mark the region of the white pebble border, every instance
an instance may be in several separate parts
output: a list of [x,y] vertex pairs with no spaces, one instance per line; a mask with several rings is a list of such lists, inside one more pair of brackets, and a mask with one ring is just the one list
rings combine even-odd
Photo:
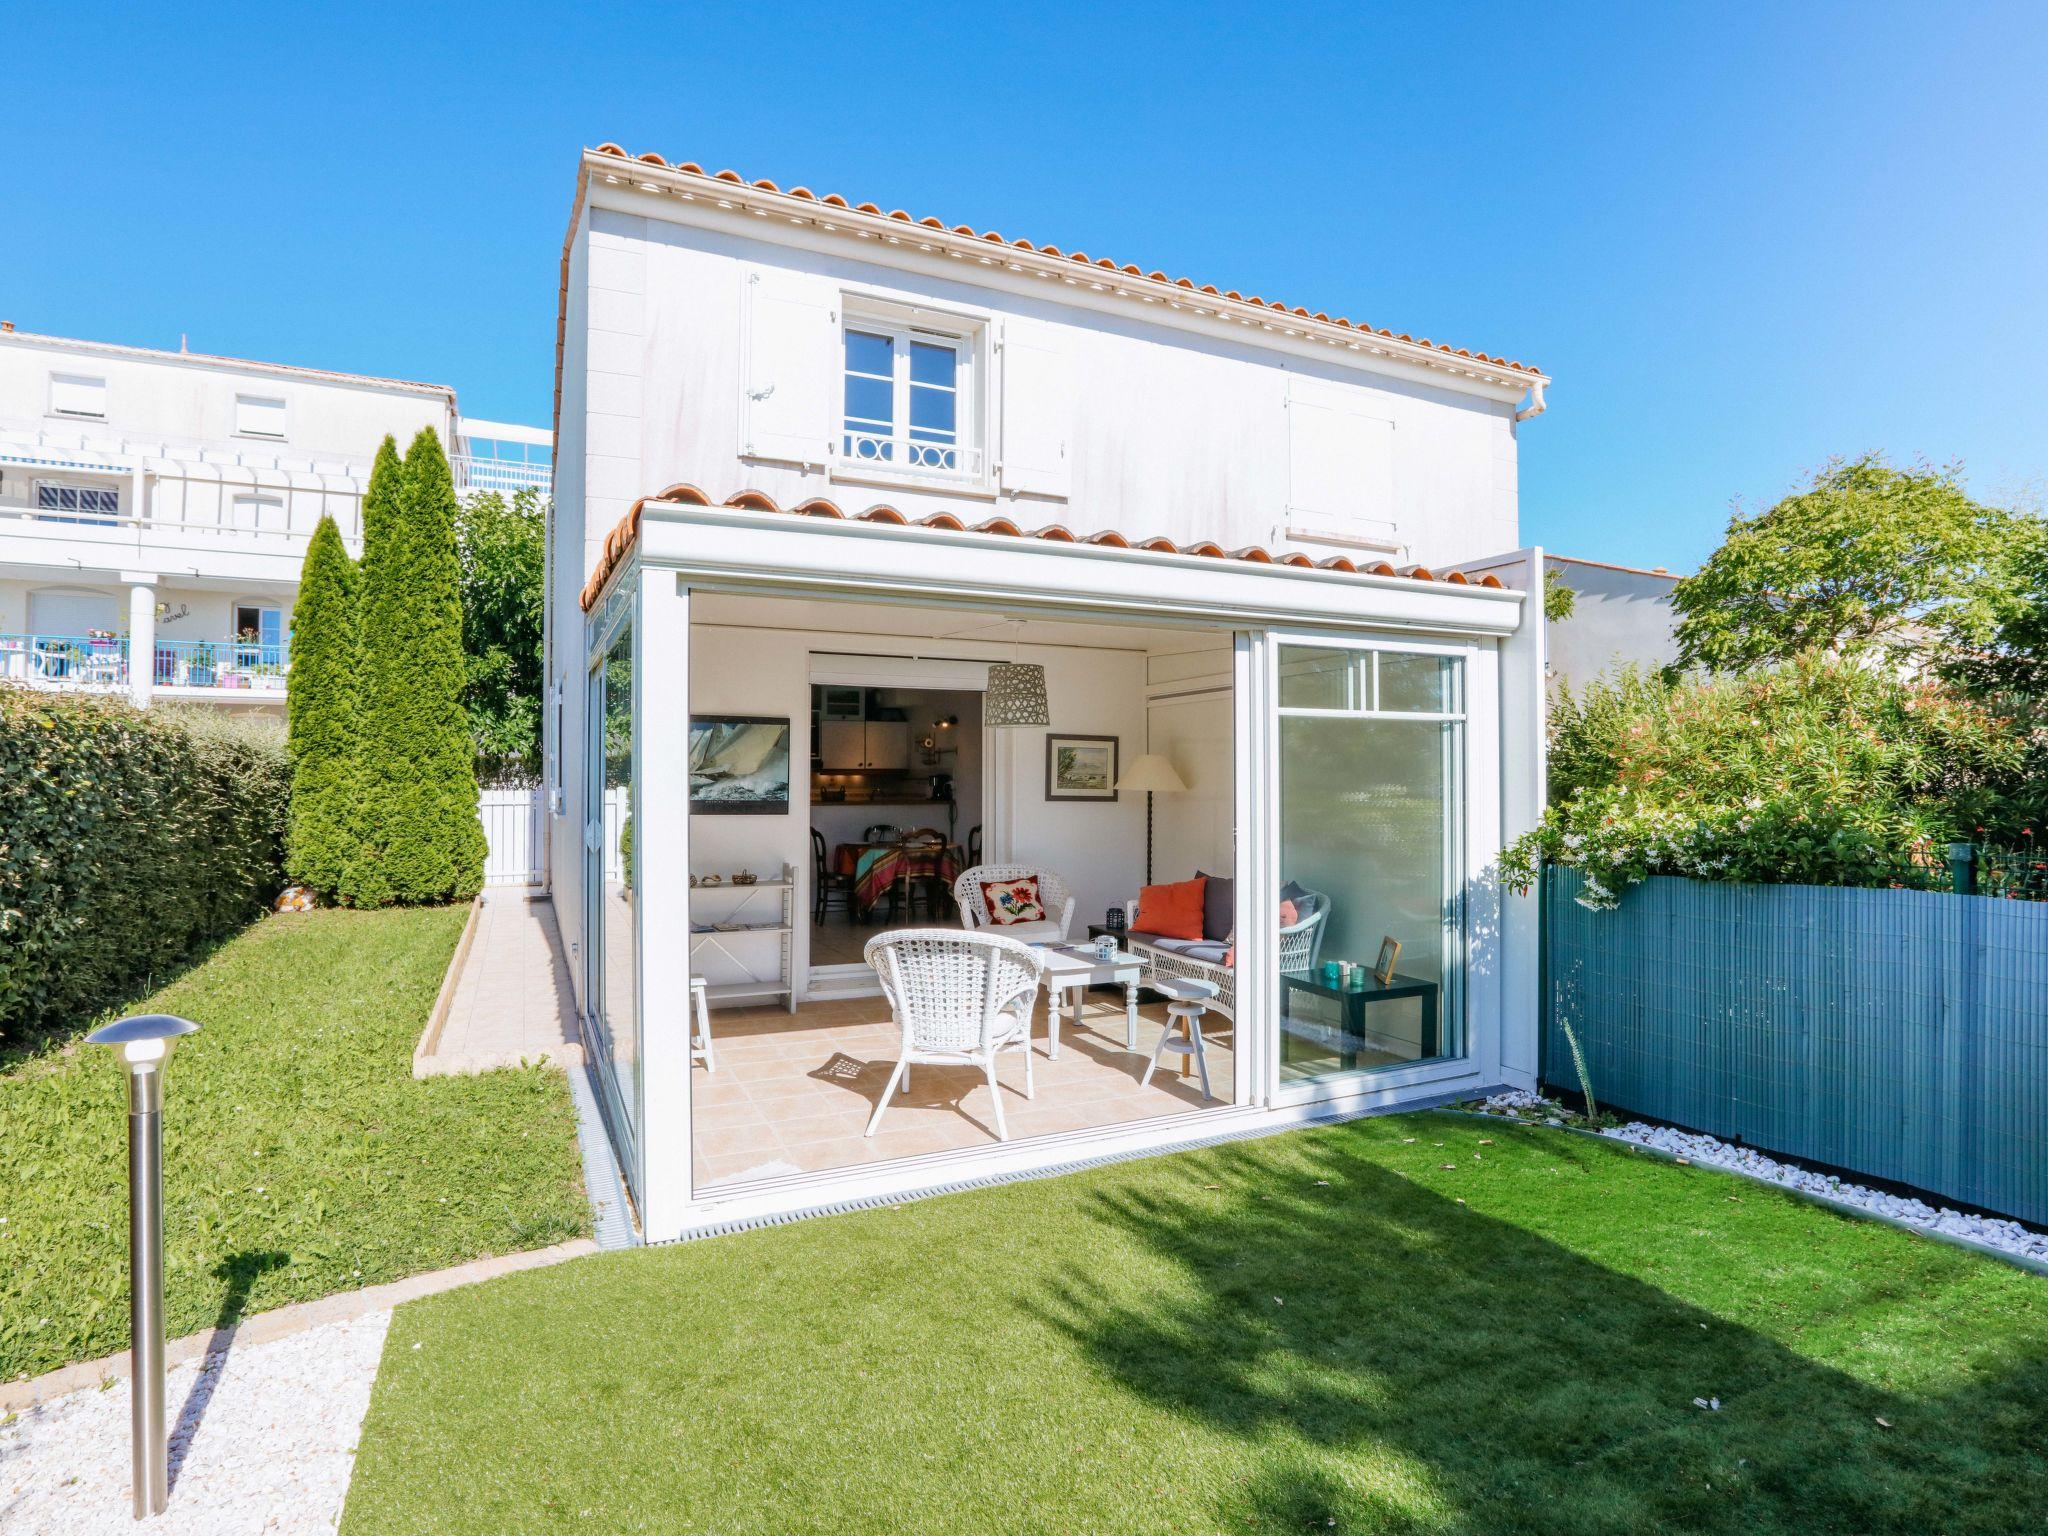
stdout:
[[[1792,1190],[1827,1197],[1917,1228],[1961,1238],[2031,1260],[2048,1262],[2048,1234],[2009,1220],[1933,1207],[1915,1198],[1893,1194],[1815,1172],[1712,1137],[1637,1121],[1599,1133],[1609,1138],[1654,1148],[1701,1164],[1728,1168]],[[1485,1099],[1483,1109],[1498,1114],[1515,1110],[1543,1112],[1545,1124],[1564,1125],[1562,1105],[1534,1094],[1514,1089]]]
[[112,1536],[138,1530],[171,1536],[331,1536],[337,1527],[391,1314],[384,1310],[186,1363],[169,1372],[167,1400],[172,1485],[165,1515],[139,1525],[131,1514],[129,1382],[75,1392],[24,1410],[0,1427],[0,1532],[39,1536]]

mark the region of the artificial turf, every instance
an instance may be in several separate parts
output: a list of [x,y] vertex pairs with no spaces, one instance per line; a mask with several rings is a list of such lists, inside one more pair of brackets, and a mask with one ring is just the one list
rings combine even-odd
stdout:
[[[130,1010],[183,1013],[203,1026],[170,1060],[164,1121],[166,1311],[172,1338],[273,1306],[399,1278],[483,1255],[544,1246],[587,1230],[572,1102],[560,1071],[536,1068],[414,1081],[410,1060],[464,921],[460,907],[370,912],[330,911],[265,918]],[[109,1052],[71,1040],[0,1068],[0,1378],[23,1376],[127,1346],[126,1090]]]
[[396,1314],[344,1517],[344,1536],[564,1531],[768,1533],[1205,1532],[2003,1532],[2039,1527],[2048,1494],[2048,1281],[1720,1174],[1555,1131],[1423,1113],[1381,1118],[678,1246],[599,1256],[414,1303]]

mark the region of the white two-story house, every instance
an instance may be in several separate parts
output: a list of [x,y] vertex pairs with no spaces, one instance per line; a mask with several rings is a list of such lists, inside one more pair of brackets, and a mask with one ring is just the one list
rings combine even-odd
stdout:
[[[602,145],[581,155],[561,266],[555,496],[549,546],[547,747],[554,893],[608,1125],[648,1236],[1534,1081],[1537,1009],[1533,911],[1492,878],[1495,851],[1541,810],[1543,655],[1539,551],[1517,550],[1517,440],[1549,381],[1531,365],[1073,249]],[[964,932],[1023,938],[1040,964],[1025,1047],[955,952]],[[961,1054],[931,1065],[924,977],[944,977]],[[1207,998],[1200,1039],[1152,991],[1191,980]],[[885,935],[907,925],[937,936],[922,960]],[[1094,968],[1069,947],[1100,937],[1117,958]]]
[[25,333],[0,323],[0,680],[42,687],[121,692],[143,706],[160,696],[281,710],[289,663],[292,603],[309,539],[321,515],[333,515],[352,554],[360,555],[360,509],[376,447],[390,433],[404,449],[422,426],[440,433],[463,488],[507,490],[548,484],[550,435],[544,429],[461,419],[453,388],[316,369]]

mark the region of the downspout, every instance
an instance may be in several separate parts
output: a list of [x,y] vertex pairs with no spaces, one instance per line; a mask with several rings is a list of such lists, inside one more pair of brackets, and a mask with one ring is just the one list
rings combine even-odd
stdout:
[[1544,392],[1546,386],[1540,381],[1532,385],[1527,404],[1517,410],[1514,415],[1514,421],[1521,422],[1531,419],[1544,413],[1547,408]]

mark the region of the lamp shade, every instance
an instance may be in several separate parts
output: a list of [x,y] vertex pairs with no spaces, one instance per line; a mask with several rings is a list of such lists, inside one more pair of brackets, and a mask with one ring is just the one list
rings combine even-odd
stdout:
[[1183,792],[1187,787],[1169,760],[1163,756],[1154,754],[1143,754],[1132,760],[1114,786],[1119,790],[1154,792]]
[[990,663],[984,700],[985,723],[992,728],[1046,727],[1050,725],[1045,669],[1042,665],[1011,662]]

